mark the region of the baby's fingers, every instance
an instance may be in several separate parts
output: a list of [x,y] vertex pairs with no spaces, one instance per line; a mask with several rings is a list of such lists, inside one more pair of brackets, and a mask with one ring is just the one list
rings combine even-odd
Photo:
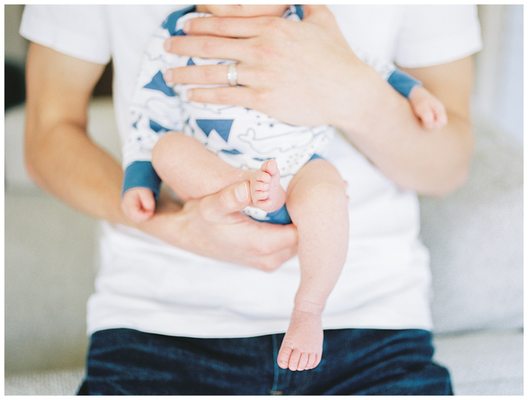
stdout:
[[139,194],[139,206],[142,212],[147,214],[151,214],[154,212],[155,206],[155,200],[152,192],[148,191],[141,191],[137,194]]
[[136,189],[132,189],[126,192],[123,197],[122,208],[126,216],[136,223],[142,222],[148,219],[154,214],[155,202],[152,192],[144,190],[141,188]]
[[419,107],[417,110],[417,114],[424,128],[428,129],[429,130],[434,128],[435,127],[436,117],[433,109],[434,108],[422,106],[424,107]]
[[438,103],[433,104],[433,109],[435,116],[435,124],[434,128],[438,129],[441,128],[446,125],[448,121],[447,114],[447,113],[443,104],[438,102]]

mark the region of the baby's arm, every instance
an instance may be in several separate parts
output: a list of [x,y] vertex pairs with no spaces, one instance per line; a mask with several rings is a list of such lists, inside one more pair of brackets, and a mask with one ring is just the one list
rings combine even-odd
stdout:
[[385,62],[375,58],[368,54],[356,48],[356,54],[367,64],[377,71],[391,86],[403,96],[408,99],[414,113],[425,129],[437,129],[442,127],[447,124],[447,114],[443,105],[438,99],[422,86],[420,82],[411,76],[397,68],[394,64]]
[[412,110],[421,123],[424,128],[429,129],[438,129],[447,124],[447,114],[443,105],[439,100],[421,85],[421,83],[409,75],[400,70],[395,68],[390,74],[387,80],[390,85],[397,91],[409,100]]
[[180,100],[172,88],[166,84],[163,75],[167,65],[165,59],[159,55],[163,48],[163,44],[165,32],[161,30],[152,36],[142,61],[140,70],[133,94],[130,107],[130,126],[129,133],[124,145],[123,152],[124,177],[122,191],[122,209],[127,216],[135,222],[141,222],[149,218],[153,215],[160,188],[161,181],[152,164],[152,151],[155,144],[166,132],[182,130],[182,119],[180,111]]

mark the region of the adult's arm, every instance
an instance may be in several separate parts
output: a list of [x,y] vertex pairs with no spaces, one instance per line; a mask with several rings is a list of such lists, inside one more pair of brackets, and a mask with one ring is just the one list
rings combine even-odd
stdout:
[[[426,68],[407,70],[423,82],[425,86],[443,102],[448,112],[449,123],[441,130],[431,132],[424,130],[414,116],[407,101],[393,90],[378,74],[356,57],[343,37],[331,12],[325,6],[305,6],[305,17],[302,24],[276,17],[245,18],[202,18],[189,21],[185,29],[190,36],[172,37],[166,44],[168,50],[179,54],[237,60],[240,87],[224,87],[193,90],[189,95],[195,101],[241,105],[259,110],[286,122],[305,125],[330,124],[340,128],[351,141],[388,177],[401,187],[432,195],[445,195],[463,183],[467,174],[472,148],[472,140],[469,117],[469,99],[472,77],[472,64],[469,58],[446,64]],[[182,67],[168,71],[166,80],[180,83],[225,84],[227,66]]]
[[126,218],[120,207],[120,192],[123,175],[120,164],[90,139],[87,133],[87,110],[92,91],[103,70],[103,65],[89,62],[60,53],[32,42],[29,49],[27,64],[27,90],[25,152],[26,165],[30,175],[38,185],[73,207],[96,218],[133,227],[155,236],[173,245],[204,256],[259,268],[265,270],[273,270],[294,254],[296,245],[296,230],[291,226],[283,227],[255,222],[237,212],[248,204],[249,198],[246,185],[233,186],[206,198],[187,202],[183,207],[164,198],[160,199],[159,210],[153,218],[141,224],[135,224]]
[[424,129],[412,112],[408,101],[393,90],[376,76],[369,73],[370,79],[364,81],[373,86],[372,90],[365,96],[363,108],[364,117],[357,120],[343,119],[338,125],[360,151],[367,155],[384,174],[402,187],[414,190],[425,195],[446,195],[461,186],[467,178],[473,147],[469,105],[473,76],[472,59],[468,57],[456,61],[427,68],[405,69],[410,74],[420,80],[427,89],[443,102],[448,116],[448,124],[441,129],[430,131]]

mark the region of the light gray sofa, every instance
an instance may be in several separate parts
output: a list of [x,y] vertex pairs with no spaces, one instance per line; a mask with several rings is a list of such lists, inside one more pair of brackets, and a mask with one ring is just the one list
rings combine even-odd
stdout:
[[[477,148],[471,176],[467,186],[446,199],[422,199],[423,239],[431,251],[434,294],[432,305],[436,327],[436,359],[451,369],[456,394],[522,394],[523,339],[522,300],[522,148],[495,131],[476,123]],[[96,223],[45,194],[31,183],[23,170],[22,151],[23,107],[8,112],[6,116],[5,281],[5,394],[73,394],[81,380],[87,343],[85,332],[85,303],[93,289]],[[118,144],[110,99],[94,101],[91,108],[90,126],[96,140],[117,155]]]

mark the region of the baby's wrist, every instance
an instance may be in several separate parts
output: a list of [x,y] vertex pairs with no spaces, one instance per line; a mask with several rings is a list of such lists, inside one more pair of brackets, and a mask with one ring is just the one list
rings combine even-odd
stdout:
[[409,101],[415,101],[422,97],[423,97],[424,94],[426,94],[426,89],[420,84],[418,84],[414,86],[409,93],[408,98]]

